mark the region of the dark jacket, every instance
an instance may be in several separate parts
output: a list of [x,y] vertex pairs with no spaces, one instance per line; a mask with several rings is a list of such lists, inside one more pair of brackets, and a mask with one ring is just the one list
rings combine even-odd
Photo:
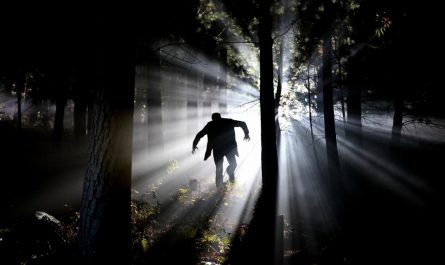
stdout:
[[245,122],[231,119],[222,118],[217,120],[208,122],[206,126],[197,134],[193,142],[193,146],[196,146],[201,138],[207,134],[208,141],[206,150],[204,160],[207,160],[213,150],[214,154],[220,155],[224,155],[234,150],[236,156],[238,156],[237,144],[235,137],[235,127],[240,127],[243,129],[245,136],[249,136],[249,131]]

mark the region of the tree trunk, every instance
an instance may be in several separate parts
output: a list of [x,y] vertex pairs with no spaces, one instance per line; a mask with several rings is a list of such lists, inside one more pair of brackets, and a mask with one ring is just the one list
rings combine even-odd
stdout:
[[311,94],[310,77],[310,65],[308,62],[307,69],[307,81],[308,99],[308,105],[309,117],[310,129],[311,133],[312,141],[314,141],[313,127],[312,118],[312,103]]
[[16,81],[17,109],[17,128],[20,129],[22,128],[22,94],[25,89],[26,77],[25,72],[20,70],[17,76]]
[[148,86],[147,103],[147,113],[148,135],[148,146],[153,147],[157,146],[161,147],[160,150],[163,150],[163,129],[162,125],[163,121],[162,110],[162,93],[161,64],[161,60],[160,53],[156,52],[153,56],[150,65],[150,70],[152,74],[148,75],[153,80],[148,80],[149,88]]
[[[92,120],[90,120],[92,111],[88,110],[92,104],[92,89],[97,82],[95,79],[94,63],[89,62],[79,71],[78,80],[78,86],[76,86],[73,92],[74,102],[74,135],[77,140],[84,139],[88,132],[90,128],[87,128]],[[87,58],[91,58],[91,56]]]
[[260,97],[261,119],[261,140],[262,150],[261,154],[262,176],[262,189],[261,196],[258,202],[257,210],[255,218],[261,218],[260,228],[256,232],[258,237],[260,230],[262,235],[260,241],[261,243],[257,252],[257,258],[264,264],[275,264],[275,244],[276,204],[278,177],[278,163],[276,142],[275,111],[273,75],[273,41],[271,37],[272,25],[272,20],[270,12],[270,2],[266,0],[260,0],[259,40],[260,52]]
[[320,114],[323,113],[324,113],[324,108],[323,97],[324,99],[323,92],[323,83],[320,76],[319,71],[320,69],[318,68],[317,70],[317,66],[314,65],[314,80],[315,80],[314,84],[316,95],[316,100],[315,98],[316,106],[316,112]]
[[98,85],[94,102],[92,128],[89,140],[89,160],[85,176],[80,212],[80,219],[78,241],[83,262],[89,264],[130,264],[130,203],[133,117],[134,85],[135,81],[134,42],[130,32],[132,28],[129,21],[123,21],[110,16],[99,21],[99,29],[97,35],[98,63]]
[[222,45],[220,46],[219,55],[220,62],[219,66],[218,81],[219,99],[219,103],[218,108],[220,113],[222,114],[226,114],[227,112],[227,101],[228,97],[227,82],[227,74],[226,72],[228,67],[227,66],[227,48]]
[[282,91],[282,85],[283,79],[282,81],[283,73],[283,63],[284,43],[284,37],[281,37],[280,42],[280,51],[278,57],[278,69],[277,88],[275,98],[275,104],[274,108],[275,112],[275,122],[276,130],[277,144],[279,145],[280,138],[281,134],[279,120],[279,110],[280,102]]
[[343,87],[342,67],[340,51],[339,50],[339,42],[338,37],[334,37],[335,49],[335,56],[337,63],[338,69],[337,86],[340,93],[340,99],[342,115],[343,123],[345,129],[346,122],[345,103]]
[[[212,110],[212,103],[209,101],[204,101],[203,104],[203,110],[202,115],[203,113],[203,119],[206,120],[210,119],[211,118]],[[210,99],[206,99],[204,100],[208,100]]]
[[[60,144],[60,142],[62,138],[64,128],[63,123],[64,125],[64,121],[65,107],[67,102],[66,97],[64,91],[59,91],[61,92],[57,92],[58,94],[56,98],[56,109],[54,121],[53,134],[53,144]],[[58,89],[63,90],[63,89],[59,87]]]
[[341,105],[341,109],[342,113],[343,124],[346,125],[346,118],[345,103],[343,92],[343,90],[339,90],[341,91],[340,101]]
[[198,120],[198,107],[199,89],[198,91],[199,75],[198,71],[190,73],[191,79],[188,83],[187,102],[187,133],[189,137],[193,137],[196,133],[199,127]]
[[359,145],[361,144],[362,134],[361,111],[361,89],[353,84],[350,84],[347,89],[347,122],[346,135],[349,140],[355,144]]
[[75,101],[74,110],[74,134],[77,140],[78,139],[83,139],[86,134],[87,118],[86,120],[87,114],[87,106],[86,101],[84,98],[80,98]]
[[[261,143],[262,188],[261,193],[255,207],[254,213],[244,245],[246,249],[241,249],[240,255],[234,254],[232,260],[234,264],[277,264],[280,260],[282,253],[277,253],[278,234],[276,230],[277,215],[278,163],[275,120],[275,109],[273,72],[273,41],[271,37],[272,25],[270,10],[271,5],[270,1],[264,0],[259,0],[260,11],[259,18],[259,37],[260,59],[260,87]],[[237,248],[234,248],[234,253],[237,253]]]
[[335,126],[335,120],[333,102],[332,70],[332,49],[331,34],[326,34],[323,40],[323,59],[322,72],[323,100],[324,118],[325,134],[328,163],[329,170],[332,176],[338,176],[339,166],[339,160],[337,146]]
[[92,99],[88,99],[87,108],[87,135],[90,135],[92,132],[93,117],[94,111],[93,112],[94,104],[94,103]]
[[392,134],[392,138],[391,140],[393,144],[397,145],[400,143],[401,137],[401,133],[403,118],[403,98],[397,95],[396,96],[394,100],[394,114],[393,119]]

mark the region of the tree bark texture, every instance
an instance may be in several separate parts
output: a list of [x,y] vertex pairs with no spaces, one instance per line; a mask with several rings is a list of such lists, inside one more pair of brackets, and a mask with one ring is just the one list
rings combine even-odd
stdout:
[[80,212],[80,221],[78,239],[81,254],[85,263],[92,264],[130,264],[130,203],[133,111],[135,73],[134,50],[134,43],[128,21],[121,21],[110,16],[99,19],[98,23],[97,60],[97,77],[98,83],[94,101],[91,130],[89,137],[89,155],[83,190]]

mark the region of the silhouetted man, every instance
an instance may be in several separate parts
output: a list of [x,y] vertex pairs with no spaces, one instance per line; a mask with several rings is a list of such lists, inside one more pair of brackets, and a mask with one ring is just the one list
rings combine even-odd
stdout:
[[208,122],[206,126],[197,134],[193,142],[192,153],[195,153],[198,143],[203,136],[207,135],[208,139],[204,160],[207,160],[210,156],[213,149],[214,160],[216,167],[216,184],[217,188],[221,188],[223,183],[223,160],[225,156],[228,161],[229,165],[226,170],[229,177],[230,182],[234,183],[235,179],[234,171],[235,171],[237,165],[235,156],[239,156],[235,136],[235,127],[241,127],[244,132],[244,140],[248,141],[250,140],[249,131],[245,122],[229,119],[221,118],[220,113],[212,113],[212,121]]

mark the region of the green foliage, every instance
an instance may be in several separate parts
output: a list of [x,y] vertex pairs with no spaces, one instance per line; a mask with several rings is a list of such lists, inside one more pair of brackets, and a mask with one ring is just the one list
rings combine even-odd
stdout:
[[209,0],[201,0],[200,3],[198,11],[198,16],[197,14],[198,19],[204,27],[205,29],[209,29],[211,28],[213,23],[218,20],[221,19],[222,14],[218,12],[217,11],[213,1]]
[[231,243],[231,239],[229,235],[216,233],[215,231],[209,230],[205,230],[203,233],[201,240],[200,238],[200,243],[204,245],[212,247],[213,249],[222,254],[229,250],[230,248]]
[[147,220],[153,217],[158,215],[160,213],[160,209],[159,206],[154,206],[144,202],[140,201],[132,200],[131,204],[132,214],[133,223],[139,222],[142,220]]
[[149,241],[147,239],[143,238],[141,241],[141,246],[144,253],[146,253],[148,251],[149,245]]
[[144,253],[148,252],[153,243],[153,239],[155,236],[155,228],[153,224],[160,213],[160,209],[159,205],[152,205],[148,203],[141,201],[135,200],[131,200],[131,219],[132,229],[131,227],[133,249],[138,253],[138,250]]
[[[241,17],[237,16],[239,8],[244,9],[244,4],[250,7],[250,4],[233,3],[229,1],[224,1],[224,6],[221,1],[205,0],[200,0],[197,18],[201,26],[196,30],[206,38],[204,39],[210,39],[216,47],[223,44],[227,51],[227,61],[221,63],[227,65],[230,71],[238,78],[256,87],[258,86],[259,74],[257,62],[258,60],[259,52],[253,40],[253,36],[255,36],[258,25],[258,19],[251,15]],[[232,10],[232,4],[237,7],[237,10]],[[229,84],[233,84],[233,80],[228,80]],[[208,51],[211,53],[217,53],[212,51]]]
[[178,193],[180,196],[184,196],[188,191],[188,189],[186,188],[180,188],[179,190],[178,188]]
[[375,30],[375,35],[379,38],[383,38],[388,29],[391,27],[392,23],[391,19],[387,16],[386,15],[382,15],[376,14],[377,21],[378,25],[376,29]]
[[360,3],[357,1],[349,1],[349,2],[347,6],[347,10],[350,11],[354,11],[360,8]]
[[213,218],[208,220],[207,228],[202,231],[200,237],[198,241],[198,247],[203,251],[202,258],[203,259],[214,262],[217,264],[223,264],[226,260],[228,254],[230,250],[232,240],[231,235],[224,230],[224,219],[218,214]]
[[182,188],[178,189],[178,201],[184,204],[188,203],[189,201],[190,203],[189,196],[190,198],[189,194],[190,195],[189,193],[189,189],[185,188]]
[[174,174],[173,173],[174,171],[179,168],[179,161],[177,160],[169,160],[166,171],[168,175]]

